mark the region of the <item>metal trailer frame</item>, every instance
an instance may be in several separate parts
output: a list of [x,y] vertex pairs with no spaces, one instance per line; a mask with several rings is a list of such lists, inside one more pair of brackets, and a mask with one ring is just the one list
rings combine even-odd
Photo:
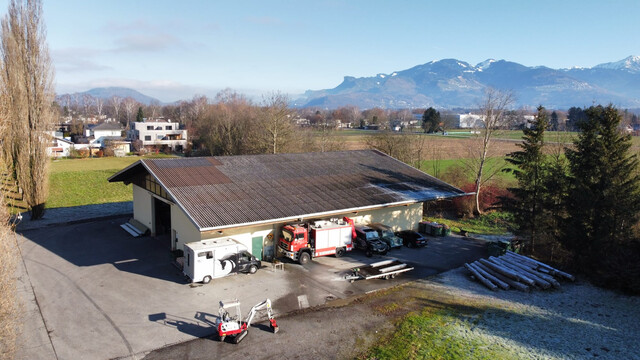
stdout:
[[393,279],[396,275],[415,269],[396,259],[391,259],[374,263],[361,267],[351,269],[353,274],[349,275],[345,275],[345,279],[353,283],[356,280],[362,279],[367,280],[376,278]]

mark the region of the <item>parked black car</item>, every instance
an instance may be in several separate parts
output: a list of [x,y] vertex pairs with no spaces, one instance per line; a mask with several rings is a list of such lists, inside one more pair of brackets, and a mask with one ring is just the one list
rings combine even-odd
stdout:
[[426,246],[429,240],[419,233],[412,230],[403,230],[395,233],[398,237],[402,238],[404,245],[410,248]]
[[385,255],[389,249],[389,245],[380,239],[379,235],[377,231],[367,226],[356,226],[356,233],[357,237],[354,241],[354,245],[356,249],[360,249],[365,251],[366,256],[371,256],[375,253]]

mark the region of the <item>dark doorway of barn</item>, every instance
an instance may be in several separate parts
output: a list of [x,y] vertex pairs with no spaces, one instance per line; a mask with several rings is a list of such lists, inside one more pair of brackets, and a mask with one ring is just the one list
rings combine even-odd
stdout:
[[155,235],[162,243],[167,248],[171,249],[171,208],[169,204],[154,197],[154,209],[155,231]]

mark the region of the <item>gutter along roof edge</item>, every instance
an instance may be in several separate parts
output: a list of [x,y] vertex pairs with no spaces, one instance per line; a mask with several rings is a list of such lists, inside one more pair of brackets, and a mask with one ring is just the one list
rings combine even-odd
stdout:
[[334,214],[339,214],[343,213],[370,210],[381,208],[408,205],[418,203],[423,201],[412,200],[405,201],[360,207],[335,210],[315,213],[305,214],[287,217],[264,220],[252,222],[242,223],[205,228],[200,228],[200,232],[205,232],[239,227],[252,226],[272,223],[285,222],[304,218],[319,217]]
[[359,207],[354,208],[340,209],[329,211],[315,213],[305,214],[294,216],[264,220],[253,222],[240,223],[206,228],[199,228],[201,232],[206,232],[240,227],[251,226],[274,223],[286,222],[296,220],[302,218],[310,218],[331,215],[337,215],[345,213],[370,210],[414,204],[429,201],[433,201],[456,198],[476,194],[474,193],[461,193],[453,196],[441,197],[426,199],[409,200],[397,202]]

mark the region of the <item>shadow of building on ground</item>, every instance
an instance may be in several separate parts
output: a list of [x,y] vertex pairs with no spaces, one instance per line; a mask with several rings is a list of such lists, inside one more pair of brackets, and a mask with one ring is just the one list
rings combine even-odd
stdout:
[[118,226],[127,220],[127,215],[119,218],[48,227],[24,232],[24,237],[73,264],[80,267],[111,264],[119,270],[182,284],[186,282],[184,275],[173,263],[173,257],[166,245],[166,238],[146,236],[135,238]]

